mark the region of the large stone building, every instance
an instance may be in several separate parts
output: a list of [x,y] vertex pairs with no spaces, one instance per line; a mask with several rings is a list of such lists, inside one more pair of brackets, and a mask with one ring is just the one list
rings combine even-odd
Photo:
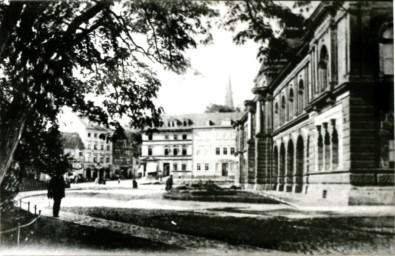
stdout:
[[277,193],[295,193],[307,199],[322,199],[342,205],[361,204],[394,204],[394,141],[393,96],[394,92],[393,71],[393,2],[362,2],[344,2],[340,8],[334,8],[324,3],[319,4],[306,23],[306,32],[301,36],[292,61],[286,62],[264,63],[256,79],[256,87],[252,90],[256,97],[245,102],[248,112],[236,125],[240,178],[240,182],[245,189],[273,190]]
[[232,126],[235,120],[239,120],[243,113],[232,112],[234,113],[214,113],[192,114],[165,116],[162,118],[163,122],[163,126],[152,129],[147,129],[143,135],[142,152],[141,160],[143,165],[140,171],[140,176],[146,176],[148,175],[165,177],[171,174],[176,178],[209,179],[235,177],[236,169],[237,159],[234,155],[235,151],[235,132]]

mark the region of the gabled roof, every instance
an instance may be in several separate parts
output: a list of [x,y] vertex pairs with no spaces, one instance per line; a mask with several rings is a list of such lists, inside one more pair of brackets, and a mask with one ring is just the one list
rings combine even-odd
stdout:
[[101,131],[105,131],[109,132],[111,130],[104,127],[97,124],[96,124],[88,119],[89,118],[83,117],[79,117],[79,119],[84,126],[88,129],[93,129]]
[[85,148],[83,143],[78,133],[72,132],[62,132],[62,136],[63,148],[68,149],[73,149],[77,148],[81,150],[82,150]]
[[[216,126],[230,126],[228,125],[223,125],[221,121],[232,121],[234,122],[240,119],[244,114],[244,112],[233,112],[221,113],[218,112],[214,113],[207,113],[193,114],[171,115],[166,115],[162,116],[163,126],[159,128],[178,128],[182,127],[189,128],[203,127]],[[185,121],[189,122],[189,125],[185,126],[181,124],[177,127],[168,126],[168,122],[173,120],[177,120],[181,122]]]

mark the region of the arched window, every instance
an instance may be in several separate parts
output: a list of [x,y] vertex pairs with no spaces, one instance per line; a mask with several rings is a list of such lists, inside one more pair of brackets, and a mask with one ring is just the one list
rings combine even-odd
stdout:
[[178,151],[179,151],[177,147],[174,147],[173,150],[173,155],[176,155],[174,156],[178,155]]
[[153,153],[153,148],[154,147],[150,146],[148,148],[148,154],[150,157]]
[[169,147],[165,147],[164,150],[164,155],[167,156],[170,154],[170,150]]
[[280,115],[280,119],[281,125],[284,123],[285,123],[286,107],[286,101],[285,96],[282,96],[281,105]]
[[294,93],[293,88],[290,88],[289,94],[288,105],[288,111],[289,115],[288,116],[288,120],[292,119],[294,115],[295,111],[294,110]]
[[283,190],[285,181],[285,148],[284,143],[282,143],[280,149],[280,156],[279,171],[278,175],[279,179],[279,185],[278,190],[281,191]]
[[339,151],[338,138],[338,134],[336,129],[334,126],[332,134],[332,168],[335,169],[338,167],[339,161],[339,154],[338,149]]
[[187,148],[188,147],[184,146],[182,148],[182,155],[185,155],[183,156],[187,155]]
[[318,64],[319,68],[319,78],[320,90],[323,91],[327,88],[328,84],[328,63],[329,59],[328,52],[325,46],[324,45],[321,49],[320,56],[320,60]]
[[278,127],[279,123],[279,109],[278,102],[276,102],[274,108],[274,126],[275,128]]
[[321,126],[317,126],[318,137],[317,140],[317,167],[320,172],[323,168],[323,138],[321,134]]
[[324,146],[325,166],[325,170],[329,170],[331,165],[331,142],[329,133],[327,129],[327,126],[325,126]]
[[273,168],[271,174],[271,178],[270,183],[271,185],[273,181],[275,184],[275,182],[278,171],[278,151],[277,146],[274,147],[273,160]]
[[[287,168],[286,173],[287,171],[287,178],[286,183],[289,184],[293,184],[294,166],[294,145],[292,140],[289,140],[287,150]],[[287,191],[289,192],[291,188],[289,187],[287,187]]]
[[384,75],[393,75],[394,73],[393,59],[394,51],[393,53],[394,48],[393,43],[393,23],[388,23],[383,25],[379,32],[379,46],[380,68],[380,73]]
[[299,81],[298,90],[298,114],[300,114],[303,112],[304,104],[305,106],[304,99],[304,81],[302,80]]
[[304,142],[302,136],[299,136],[297,140],[296,149],[296,178],[295,176],[296,187],[295,191],[296,193],[300,193],[302,192],[303,182],[303,178],[304,160]]

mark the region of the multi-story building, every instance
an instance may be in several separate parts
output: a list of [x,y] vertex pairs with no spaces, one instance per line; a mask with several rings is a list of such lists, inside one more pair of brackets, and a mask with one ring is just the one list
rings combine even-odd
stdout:
[[68,154],[71,159],[72,163],[72,167],[73,171],[79,171],[83,172],[84,162],[84,150],[85,148],[83,143],[78,133],[74,132],[63,132],[62,134],[62,138],[63,148],[64,154]]
[[74,132],[78,133],[85,147],[84,154],[84,178],[89,179],[94,179],[99,176],[104,177],[111,177],[114,175],[112,167],[112,150],[113,148],[111,139],[112,131],[108,129],[88,121],[88,119],[79,117],[72,113],[68,119],[61,122],[61,130],[64,132]]
[[232,113],[222,113],[202,114],[204,121],[194,127],[193,132],[193,171],[192,173],[196,178],[215,179],[219,177],[228,177],[233,180],[237,175],[238,177],[237,166],[238,162],[235,153],[236,143],[235,145],[236,134],[232,126],[234,121],[241,117],[243,113],[237,112]]
[[306,31],[302,37],[300,46],[294,50],[295,54],[289,63],[264,63],[256,80],[256,87],[252,90],[256,97],[244,103],[249,111],[235,126],[238,134],[238,148],[240,181],[246,189],[276,190],[282,193],[296,193],[302,195],[307,199],[323,199],[339,204],[394,204],[394,139],[393,98],[394,92],[393,69],[393,2],[355,2],[342,2],[340,9],[324,3],[319,4],[306,23]]
[[141,151],[141,134],[136,131],[131,131],[123,129],[118,130],[120,131],[115,131],[113,135],[113,167],[115,174],[120,176],[124,178],[129,177],[135,177],[137,170],[139,166],[139,158]]
[[235,150],[235,132],[232,127],[233,122],[241,117],[242,113],[206,113],[202,114],[192,114],[165,116],[162,118],[164,126],[151,129],[147,129],[143,135],[142,152],[141,160],[143,165],[140,171],[140,176],[155,175],[166,177],[171,174],[177,178],[198,178],[200,179],[224,176],[234,176],[234,172],[237,160],[233,154]]

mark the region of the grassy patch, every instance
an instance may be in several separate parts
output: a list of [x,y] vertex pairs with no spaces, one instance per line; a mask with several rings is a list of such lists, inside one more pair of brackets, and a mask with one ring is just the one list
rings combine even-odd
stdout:
[[174,189],[166,193],[162,196],[167,199],[180,200],[203,201],[228,202],[252,203],[271,204],[279,204],[279,202],[273,199],[248,192],[243,191],[227,190],[202,190]]
[[365,232],[358,230],[349,229],[349,224],[357,225],[363,223],[357,218],[334,218],[293,220],[280,217],[274,217],[262,219],[243,217],[225,217],[212,214],[205,214],[193,212],[184,212],[160,210],[126,209],[118,208],[69,208],[68,210],[76,213],[144,226],[151,227],[228,242],[234,244],[246,244],[274,250],[297,253],[315,253],[326,254],[330,253],[347,254],[351,253],[358,254],[368,254],[372,253],[381,254],[389,254],[394,252],[394,235]]
[[[53,218],[42,216],[37,223],[26,228],[21,229],[21,247],[32,245],[40,247],[55,247],[64,248],[65,244],[70,249],[85,249],[125,251],[140,252],[168,252],[180,249],[176,247],[154,242],[149,240],[130,236],[111,231],[85,226],[63,221]],[[1,216],[2,230],[17,226],[18,221],[23,224],[29,222],[33,217],[33,215],[15,208],[14,212],[15,216],[11,216],[11,211]],[[11,247],[16,246],[16,231],[2,236],[1,245],[7,247]]]

